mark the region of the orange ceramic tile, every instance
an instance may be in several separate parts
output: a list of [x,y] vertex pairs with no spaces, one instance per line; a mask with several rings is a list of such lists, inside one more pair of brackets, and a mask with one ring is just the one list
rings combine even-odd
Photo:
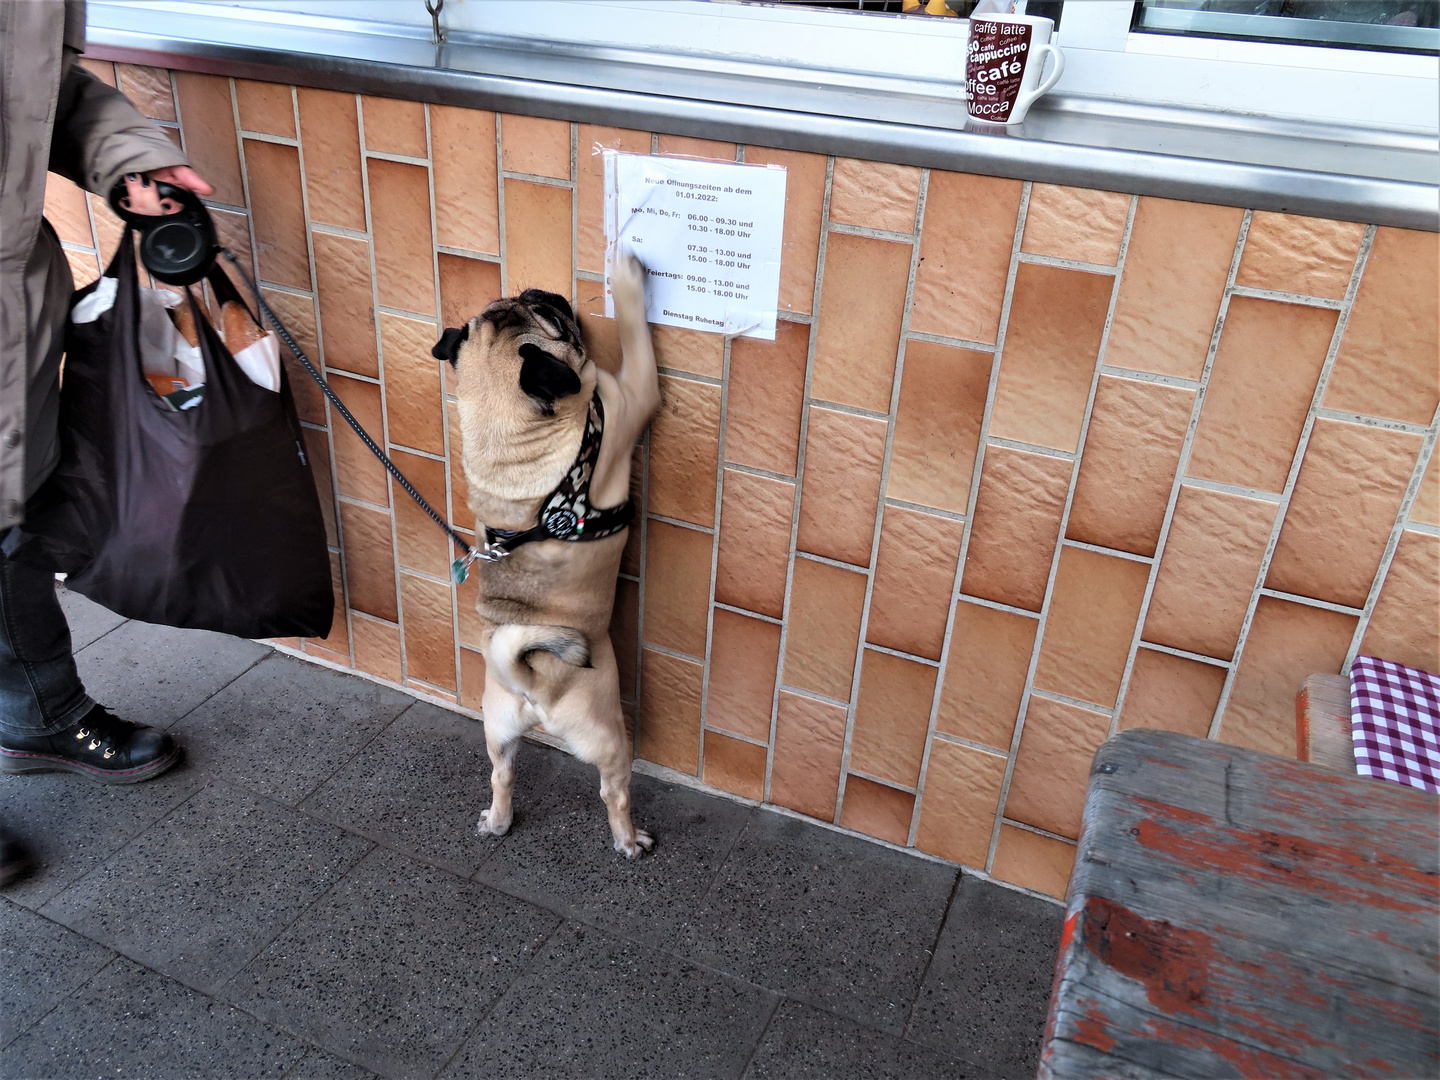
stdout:
[[400,579],[404,624],[403,628],[407,677],[452,690],[457,687],[451,594],[450,586],[402,572]]
[[1100,376],[1067,525],[1067,537],[1085,542],[1147,556],[1154,555],[1194,401],[1194,391],[1129,379]]
[[888,412],[905,301],[912,250],[911,245],[834,232],[828,238],[811,397],[881,412]]
[[441,363],[432,356],[430,350],[440,334],[436,324],[382,313],[380,322],[388,434],[391,443],[441,455],[445,453],[446,443],[443,425],[443,398],[439,368]]
[[[620,572],[639,577],[641,570],[641,545],[643,530],[638,520],[628,528],[626,543],[622,553]],[[632,451],[629,494],[631,502],[638,507],[643,506],[644,476],[647,468],[648,448],[640,443]]]
[[[343,421],[334,430],[334,447],[339,494],[387,506],[390,492],[385,468]],[[381,391],[377,384],[349,378],[333,372],[328,380],[337,395],[366,430],[375,433],[384,432]]]
[[350,666],[350,643],[344,605],[344,589],[341,553],[332,550],[329,554],[331,569],[331,577],[336,606],[330,634],[322,639],[306,639],[305,650],[318,652],[335,662]]
[[1226,674],[1225,669],[1141,647],[1137,653],[1118,726],[1121,730],[1140,727],[1168,730],[1203,738],[1207,736],[1222,690]]
[[1254,211],[1236,278],[1237,285],[1337,299],[1344,298],[1365,230],[1364,224],[1262,211]]
[[612,646],[615,654],[622,697],[634,697],[636,692],[637,668],[639,653],[639,588],[638,583],[622,578],[617,580],[616,596],[609,630]]
[[82,252],[67,248],[64,252],[70,267],[74,286],[77,290],[98,279],[100,275],[100,269],[97,257],[93,252]]
[[986,449],[985,463],[978,491],[961,590],[966,594],[1038,612],[1042,605],[1072,469],[1070,461],[992,445]]
[[1433,452],[1423,476],[1409,515],[1411,521],[1440,526],[1440,455]]
[[1304,679],[1313,673],[1340,673],[1358,620],[1354,616],[1261,596],[1256,609],[1217,737],[1222,741],[1292,758],[1296,752],[1295,698]]
[[[313,361],[320,356],[316,333],[316,324],[313,298],[262,286],[262,295],[266,302],[285,323],[300,346]],[[326,405],[323,393],[303,367],[283,345],[279,349],[282,362],[286,368],[300,419],[323,426],[326,422]]]
[[1032,695],[1029,704],[1004,812],[1005,817],[1073,839],[1078,835],[1089,770],[1094,753],[1109,734],[1110,715]]
[[576,310],[586,353],[599,367],[617,375],[622,365],[622,352],[616,320],[604,317],[604,305],[603,286],[599,283],[577,278],[575,285],[578,302]]
[[449,439],[448,456],[450,472],[452,514],[454,518],[451,522],[459,528],[470,531],[475,530],[475,517],[468,504],[468,487],[463,470],[463,440],[457,404],[447,401],[445,405]]
[[325,525],[327,544],[332,547],[339,547],[336,506],[328,432],[305,426],[303,435],[320,506]]
[[732,340],[726,430],[726,460],[793,476],[796,470],[810,326],[780,320],[774,342],[739,337]]
[[909,234],[915,231],[921,171],[918,167],[836,157],[832,177],[830,221]]
[[309,261],[302,201],[298,152],[294,147],[248,139],[245,143],[245,160],[249,181],[253,223],[262,279],[306,290],[311,288]]
[[1266,585],[1274,589],[1355,607],[1364,606],[1423,443],[1423,436],[1317,417],[1268,572]]
[[366,150],[419,158],[426,158],[425,107],[423,103],[414,101],[362,96],[361,101],[364,126],[364,142]]
[[712,731],[707,731],[704,736],[704,759],[703,780],[713,786],[759,802],[763,797],[767,752],[766,747],[746,742]]
[[570,189],[508,179],[505,183],[505,223],[507,243],[506,295],[516,295],[528,288],[540,288],[568,296],[573,284],[571,252],[573,194]]
[[1378,656],[1440,675],[1440,538],[1406,529],[1401,536],[1362,642],[1361,654]]
[[1008,749],[1011,743],[1031,659],[1038,622],[1034,619],[970,603],[957,603],[936,726],[938,731],[983,744]]
[[1440,397],[1440,367],[1435,360],[1440,351],[1440,246],[1435,233],[1382,227],[1377,230],[1323,402],[1324,406],[1428,426]]
[[1036,183],[1032,187],[1022,242],[1022,251],[1109,266],[1116,265],[1131,197],[1121,193]]
[[771,711],[778,663],[780,626],[717,608],[714,612],[706,718],[707,726],[762,741],[769,741]]
[[795,559],[783,680],[787,684],[843,701],[849,701],[857,649],[866,581],[862,575],[808,560]]
[[624,153],[649,155],[651,145],[651,133],[582,124],[577,127],[577,228],[576,235],[578,269],[599,273],[604,271],[606,243],[603,208],[604,182],[603,150],[609,148]]
[[[344,545],[345,568],[351,608],[392,622],[398,620],[394,559],[390,516],[385,512],[343,501],[340,506]],[[357,661],[360,644],[356,633]]]
[[824,198],[827,160],[824,155],[749,146],[745,152],[746,163],[776,165],[787,170],[779,306],[781,310],[810,313],[812,308]]
[[401,679],[401,655],[400,632],[397,626],[360,617],[353,619],[352,632],[354,643],[355,665],[358,670],[398,684]]
[[440,253],[438,257],[441,299],[442,327],[461,327],[502,295],[499,264],[470,258]]
[[1105,364],[1198,380],[1202,372],[1243,217],[1242,209],[1141,196],[1139,200],[1105,358]]
[[846,724],[846,708],[782,691],[779,698],[769,801],[824,821],[833,821],[838,788]]
[[483,707],[483,692],[485,681],[485,662],[482,654],[472,649],[463,648],[459,650],[460,662],[460,704],[465,708],[479,712]]
[[939,660],[964,528],[962,522],[889,506],[884,512],[867,633],[869,643]]
[[499,223],[495,113],[448,106],[430,105],[430,114],[438,243],[498,255],[499,251]]
[[814,407],[810,408],[804,476],[796,547],[800,550],[860,566],[869,566],[879,494],[886,427],[885,421]]
[[1006,757],[935,739],[932,745],[921,803],[920,817],[916,835],[916,847],[924,852],[977,868],[985,867],[1006,764]]
[[103,61],[88,57],[80,57],[78,63],[87,71],[106,84],[112,87],[117,87],[117,82],[114,63],[107,61]]
[[[379,300],[380,305],[416,312],[431,317],[437,315],[429,196],[428,170],[420,166],[370,158],[368,166],[373,225],[373,237]],[[372,213],[378,207],[384,207],[384,213]]]
[[851,743],[849,768],[895,784],[913,788],[918,784],[937,669],[889,654],[867,649],[864,654]]
[[327,367],[375,377],[379,375],[369,245],[365,240],[316,232],[312,234],[321,322],[325,339],[324,361]]
[[1021,181],[931,170],[909,329],[993,344],[996,340],[1022,190]]
[[[253,277],[256,273],[252,256],[249,218],[247,214],[223,210],[211,207],[209,211],[220,243],[231,249],[247,272]],[[248,291],[248,287],[228,262],[224,261],[222,266],[244,296]]]
[[478,583],[478,576],[472,572],[465,583],[457,586],[458,637],[461,644],[477,650],[482,647],[483,625],[478,614],[477,603],[479,594]]
[[1188,463],[1188,475],[1275,492],[1282,491],[1336,324],[1336,311],[1235,296],[1231,301]]
[[646,581],[644,619],[645,642],[697,657],[704,657],[706,645],[706,613],[709,597],[712,538],[708,534],[652,520],[647,523]]
[[46,179],[43,213],[62,241],[92,247],[94,243],[84,191],[71,181],[55,173],[48,173]]
[[223,77],[176,71],[175,81],[185,138],[185,152],[193,166],[214,188],[213,200],[236,206],[245,206],[229,81]]
[[721,390],[718,386],[667,376],[660,376],[662,402],[651,422],[648,512],[711,527],[715,525],[715,477],[718,460],[719,419]]
[[1058,840],[1008,825],[1002,825],[991,873],[992,877],[1061,899],[1065,898],[1076,854],[1076,847]]
[[874,782],[863,777],[852,775],[847,778],[842,808],[840,824],[844,827],[902,846],[907,844],[911,820],[913,816],[915,796],[908,792]]
[[644,648],[642,652],[642,682],[644,690],[640,700],[639,732],[637,756],[692,776],[698,774],[703,665]]
[[[661,325],[651,325],[652,341],[658,366],[707,376],[719,379],[723,372],[724,336],[717,334]],[[603,287],[596,283],[586,282],[583,286],[593,288],[599,294],[603,312]]]
[[308,210],[311,221],[362,231],[367,229],[362,178],[356,95],[301,87],[297,89],[302,144],[304,149]]
[[992,364],[992,355],[923,341],[913,340],[906,343],[902,384],[897,413],[886,492],[887,497],[965,514]]
[[564,121],[530,116],[502,114],[500,120],[503,169],[507,171],[567,180],[571,180],[571,153],[570,124]]
[[100,265],[107,266],[117,250],[119,241],[123,231],[123,224],[109,208],[104,199],[91,194],[86,197],[91,213]]
[[777,618],[782,617],[795,487],[789,483],[728,469],[725,474],[715,592],[715,600]]
[[163,68],[150,67],[120,63],[115,66],[118,77],[118,88],[131,102],[142,115],[152,119],[174,122],[177,118],[169,71]]
[[1034,264],[1021,264],[1018,268],[989,434],[1070,452],[1077,450],[1082,420],[1097,359],[1113,282],[1109,276]]
[[288,84],[235,79],[235,90],[242,129],[292,138],[296,137],[294,104],[292,88]]
[[1273,503],[1184,485],[1181,489],[1145,622],[1144,640],[1226,660],[1232,658],[1277,510]]
[[729,162],[736,161],[736,144],[684,136],[659,134],[657,144],[657,153],[666,156],[678,156],[699,158]]
[[[402,495],[395,506],[397,549],[397,562],[402,566],[440,577],[449,576],[451,556],[448,538],[408,495]],[[446,504],[445,462],[393,449],[389,454],[400,470],[430,504],[442,512]]]
[[1045,633],[1033,684],[1039,688],[1109,708],[1115,705],[1149,574],[1148,564],[1069,547],[1062,549]]

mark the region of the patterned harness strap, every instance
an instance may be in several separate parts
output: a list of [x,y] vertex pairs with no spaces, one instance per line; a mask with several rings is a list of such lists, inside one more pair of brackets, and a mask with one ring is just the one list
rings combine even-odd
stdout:
[[599,540],[619,532],[630,524],[634,515],[633,505],[629,500],[617,507],[597,509],[589,504],[589,489],[600,450],[604,427],[603,405],[597,387],[590,400],[586,425],[576,461],[541,507],[538,524],[527,530],[509,530],[486,528],[486,540],[492,552],[506,555],[527,542],[550,539],[573,542]]

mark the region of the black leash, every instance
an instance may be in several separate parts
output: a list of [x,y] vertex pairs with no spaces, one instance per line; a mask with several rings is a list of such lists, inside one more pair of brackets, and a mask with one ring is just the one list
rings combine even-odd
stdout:
[[265,302],[255,282],[228,248],[219,250],[239,272],[254,296],[259,310],[273,325],[286,346],[301,363],[356,434],[408,494],[428,515],[465,552],[464,556],[451,562],[451,576],[457,585],[468,579],[468,566],[476,560],[493,561],[509,553],[503,549],[493,554],[488,543],[483,549],[474,547],[461,537],[413,486],[348,410],[321,373],[308,358],[285,326]]

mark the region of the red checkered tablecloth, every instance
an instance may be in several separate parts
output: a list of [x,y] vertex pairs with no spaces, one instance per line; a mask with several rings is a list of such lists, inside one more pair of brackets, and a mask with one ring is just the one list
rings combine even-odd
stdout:
[[1358,656],[1350,668],[1352,735],[1357,772],[1433,792],[1440,791],[1440,676],[1376,657]]

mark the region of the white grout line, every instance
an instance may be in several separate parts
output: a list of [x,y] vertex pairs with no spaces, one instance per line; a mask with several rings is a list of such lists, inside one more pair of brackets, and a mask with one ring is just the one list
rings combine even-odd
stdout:
[[1339,310],[1345,305],[1346,301],[1342,299],[1324,298],[1302,294],[1237,285],[1231,288],[1232,295],[1280,302],[1297,305]]
[[1177,648],[1141,640],[1137,648],[1161,653],[1228,670],[1232,666],[1232,661],[1219,659]]
[[685,520],[648,512],[647,517],[652,520],[697,532],[709,535],[717,531],[712,527],[703,526]]
[[1077,840],[1011,819],[1005,818],[1003,822],[1004,825],[1045,837],[1049,839],[1058,841],[1071,846],[1077,846]]
[[1019,256],[1020,262],[1029,264],[1060,268],[1101,275],[1119,277],[1119,267],[1022,251]]
[[731,461],[725,461],[723,464],[724,468],[737,472],[792,484],[796,483],[796,477]]
[[1425,436],[1431,432],[1433,425],[1422,425],[1334,409],[1320,408],[1316,412],[1317,417],[1387,430]]
[[909,340],[933,343],[971,351],[993,354],[996,350],[996,346],[966,339],[931,333],[911,330],[906,335]]
[[809,400],[812,405],[828,410],[847,414],[863,418],[885,420],[889,417],[888,413],[867,409],[817,398]]
[[[418,157],[372,150],[367,148],[363,150],[362,155],[363,159],[375,159],[399,163],[415,165],[428,168],[430,163],[428,157]],[[363,116],[361,121],[362,139],[363,148]]]
[[501,169],[500,180],[515,180],[545,186],[568,188],[572,189],[576,186],[574,182],[566,179]]
[[[657,365],[657,372],[666,377],[689,382],[698,383],[714,387],[720,387],[724,385],[723,379],[699,374],[678,369]],[[722,356],[722,373],[724,362]]]
[[733,613],[774,625],[782,625],[781,619],[722,602],[717,600],[712,603],[716,609]]
[[893,498],[886,497],[882,501],[885,506],[908,510],[928,516],[963,522],[966,518],[963,514]]
[[796,558],[815,562],[868,576],[870,572],[869,568],[862,566],[807,552],[798,550],[794,553]]
[[1362,608],[1350,606],[1265,587],[1258,590],[1261,596],[1272,598],[1347,615],[1358,616],[1362,613]]
[[846,701],[786,683],[782,680],[778,687],[785,692],[797,696],[838,707],[843,709],[847,707]]
[[1051,457],[1072,462],[1078,460],[1078,454],[1037,444],[993,436],[987,436],[987,440],[990,445],[1030,453]]
[[880,645],[873,642],[865,642],[865,651],[881,653],[932,668],[939,668],[939,661],[912,653]]
[[[252,141],[265,142],[294,147],[299,147],[299,138],[282,136],[246,129],[240,129],[237,124],[237,131],[242,138]],[[294,88],[290,87],[293,94]]]
[[500,256],[494,254],[486,253],[476,250],[440,244],[436,244],[437,253],[455,256],[498,265]]
[[1165,375],[1133,369],[1108,365],[1101,367],[1101,375],[1146,382],[1186,389],[1199,389],[1200,381],[1175,376]]
[[1188,487],[1218,492],[1277,504],[1282,501],[1281,493],[1272,492],[1195,477],[1182,475],[1183,483]]
[[954,598],[954,602],[959,603],[969,604],[1028,618],[1038,620],[1039,616],[1038,612],[991,600],[987,598],[962,594],[957,594]]
[[1147,565],[1151,565],[1154,561],[1153,557],[1143,556],[1119,549],[1102,546],[1063,537],[1061,543],[1067,547],[1091,552],[1111,557],[1123,559]]
[[697,776],[704,777],[705,742],[714,638],[715,595],[719,556],[725,468],[726,427],[728,415],[728,396],[732,338],[727,336],[723,339],[722,354],[722,376],[719,383],[720,393],[714,497],[712,512],[713,530],[706,609],[705,646],[700,708],[700,736],[698,741]]
[[369,241],[371,236],[365,232],[345,227],[313,222],[309,225],[311,232],[315,232]]
[[933,742],[944,742],[972,749],[1003,758],[1007,752],[1003,749],[995,747],[973,740],[954,735],[937,729],[933,734]]
[[828,231],[836,233],[877,239],[897,243],[910,244],[914,242],[916,234],[909,234],[833,221],[828,221],[826,225]]

